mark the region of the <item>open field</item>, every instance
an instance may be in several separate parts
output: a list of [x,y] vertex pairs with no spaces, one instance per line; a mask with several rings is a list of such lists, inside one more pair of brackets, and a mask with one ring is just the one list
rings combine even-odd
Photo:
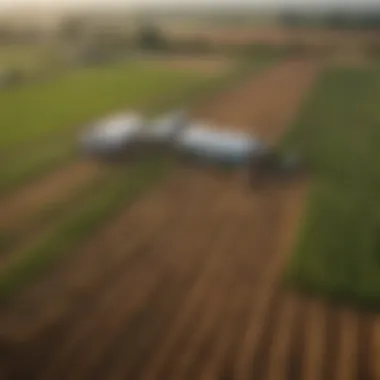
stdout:
[[[143,183],[150,183],[144,179],[145,173],[151,173],[150,163],[139,163],[126,167],[122,165],[111,170],[91,162],[77,161],[74,156],[71,162],[52,168],[50,172],[38,178],[33,179],[13,192],[3,196],[0,200],[0,207],[3,211],[0,218],[0,248],[2,252],[0,260],[0,270],[2,275],[0,289],[2,295],[17,286],[18,282],[23,283],[23,277],[29,280],[28,267],[34,268],[31,272],[36,272],[39,267],[44,268],[46,263],[44,258],[48,256],[48,262],[56,256],[60,256],[62,240],[58,235],[70,236],[71,241],[64,244],[74,244],[92,231],[90,227],[82,229],[80,224],[84,221],[92,227],[102,222],[102,216],[107,211],[102,211],[96,214],[97,220],[88,221],[85,213],[94,208],[104,210],[108,203],[103,203],[102,194],[114,194],[113,208],[130,200],[130,190],[139,183],[138,176],[143,178]],[[200,76],[191,86],[187,84],[177,89],[175,93],[170,93],[170,85],[168,99],[165,91],[161,91],[158,107],[153,104],[150,109],[146,106],[148,112],[155,111],[171,105],[187,100],[198,101],[197,94],[202,89],[202,97],[206,97],[211,93],[231,82],[237,81],[248,72],[252,73],[261,68],[263,61],[258,64],[252,63],[227,70],[225,74]],[[140,62],[140,70],[147,69],[154,64],[150,62]],[[131,168],[134,175],[130,177],[128,172]],[[68,234],[67,230],[76,231]],[[44,253],[50,249],[49,255]],[[174,100],[171,95],[176,95]]]
[[[274,144],[282,133],[294,115],[304,95],[303,89],[308,88],[312,79],[315,67],[311,66],[304,66],[300,65],[299,77],[297,79],[297,85],[291,83],[290,79],[294,71],[294,64],[284,64],[274,71],[270,77],[265,76],[254,78],[247,80],[243,86],[237,86],[229,91],[216,96],[209,102],[204,105],[197,108],[194,112],[194,116],[206,120],[213,122],[226,128],[233,128],[244,129],[247,131],[254,131],[255,135],[267,142]],[[246,99],[250,104],[250,108],[240,99]],[[284,97],[282,89],[287,88],[287,97]],[[254,86],[255,92],[251,91]],[[251,114],[255,116],[253,120]]]
[[148,111],[158,106],[165,107],[169,104],[190,96],[196,92],[221,80],[234,71],[234,67],[216,72],[208,73],[189,68],[174,72],[171,67],[141,60],[126,64],[79,70],[48,82],[31,85],[1,93],[0,120],[6,126],[0,139],[0,154],[3,162],[0,166],[2,173],[0,180],[0,193],[11,190],[18,185],[39,175],[74,159],[76,151],[75,146],[76,133],[83,123],[120,109],[135,108]]
[[0,68],[16,68],[20,70],[26,74],[30,74],[36,71],[38,71],[47,66],[48,63],[47,60],[49,56],[47,51],[42,47],[34,46],[30,46],[2,45],[0,48]]
[[0,94],[0,111],[2,124],[10,126],[3,131],[0,141],[0,148],[4,148],[36,139],[50,132],[58,132],[111,112],[127,107],[138,108],[151,104],[160,96],[169,96],[181,89],[192,86],[203,79],[201,73],[193,70],[177,72],[163,66],[159,67],[142,62],[132,62],[130,63],[118,64],[97,68],[79,69],[61,76],[52,81],[30,85]]
[[380,74],[378,68],[364,68],[362,69],[340,69],[330,70],[325,74],[289,138],[290,142],[305,154],[316,175],[310,198],[309,210],[296,254],[289,270],[291,279],[306,289],[334,297],[380,306],[379,235],[380,220],[378,196],[380,191],[379,150],[379,135],[380,111],[378,105],[380,97]]
[[[145,379],[226,378],[248,379],[256,372],[264,379],[269,368],[274,379],[280,374],[290,379],[288,364],[296,365],[300,358],[287,361],[287,355],[296,352],[293,343],[302,336],[292,334],[293,316],[299,315],[301,302],[279,292],[277,279],[292,243],[302,207],[305,190],[305,183],[293,183],[286,187],[274,187],[253,195],[246,189],[241,176],[233,174],[229,177],[207,170],[180,167],[161,184],[120,213],[119,217],[86,243],[42,280],[21,294],[2,315],[4,363],[12,375],[41,379],[131,378]],[[249,80],[241,86],[240,103],[237,88],[233,88],[235,103],[230,102],[229,90],[220,99],[220,110],[230,106],[231,120],[234,112],[242,127],[257,125],[256,132],[275,142],[285,131],[286,123],[294,117],[300,100],[315,78],[319,65],[312,62],[290,61],[268,70],[259,78]],[[269,120],[263,129],[254,120],[263,120],[258,110],[263,108],[274,113],[286,112],[286,119],[276,118]],[[264,93],[261,108],[252,108],[250,98],[263,88],[264,80],[274,89]],[[202,115],[219,118],[212,101],[209,115],[202,106]],[[268,342],[275,329],[280,332],[269,353]],[[293,105],[288,99],[289,85],[293,86]],[[239,119],[243,110],[247,120]],[[278,80],[283,84],[276,92]]]
[[186,70],[191,70],[198,71],[202,73],[208,73],[217,74],[221,72],[225,72],[226,70],[230,69],[233,62],[229,58],[221,56],[199,58],[199,57],[180,55],[182,56],[171,56],[167,57],[161,56],[155,56],[150,59],[149,62],[159,67],[164,67],[179,71]]
[[[149,380],[214,379],[257,379],[376,380],[380,378],[379,354],[380,320],[378,316],[327,304],[317,299],[298,296],[281,287],[281,275],[295,241],[309,184],[306,180],[270,185],[265,190],[252,193],[247,189],[243,173],[224,173],[208,168],[192,168],[179,165],[160,182],[122,209],[89,239],[74,247],[65,246],[66,239],[59,241],[68,252],[43,276],[6,303],[0,305],[0,377],[6,379],[86,380],[117,379]],[[195,108],[194,115],[238,129],[251,130],[270,143],[277,143],[286,132],[323,68],[322,63],[309,59],[291,59],[268,68],[259,75],[234,84]],[[302,142],[316,165],[317,180],[332,177],[338,165],[341,159],[361,150],[371,137],[375,146],[376,128],[369,128],[362,140],[356,139],[359,132],[354,126],[354,112],[373,105],[361,101],[371,94],[367,86],[374,80],[362,77],[364,71],[351,70],[324,75],[313,96],[312,109],[304,108],[299,127],[289,137],[290,142]],[[332,144],[342,136],[318,111],[327,105],[334,108],[331,124],[342,118],[348,122],[347,134],[358,145]],[[342,90],[341,79],[348,74],[354,74],[348,82],[360,89],[357,95]],[[348,102],[349,93],[356,102],[346,115],[347,106],[333,102],[339,93]],[[109,192],[102,206],[124,191],[123,184]],[[339,178],[343,182],[330,186],[350,184],[345,176],[351,167],[348,161]],[[75,229],[69,228],[52,238],[70,237]],[[314,132],[308,137],[303,134],[305,119]],[[335,98],[325,97],[326,79]],[[361,188],[357,180],[349,194]],[[361,167],[368,162],[364,160],[356,163]],[[368,167],[368,172],[377,168],[374,164]],[[321,145],[327,154],[321,156]]]

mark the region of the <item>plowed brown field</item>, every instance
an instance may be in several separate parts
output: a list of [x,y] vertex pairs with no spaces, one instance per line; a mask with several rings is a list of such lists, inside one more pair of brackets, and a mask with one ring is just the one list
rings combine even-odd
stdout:
[[[3,372],[1,379],[93,380],[102,379],[224,380],[233,379],[379,379],[380,367],[376,359],[380,354],[380,322],[375,317],[336,308],[314,299],[302,299],[292,294],[284,293],[278,283],[279,275],[294,240],[307,186],[304,182],[295,182],[253,193],[249,192],[239,174],[224,175],[208,169],[179,167],[166,180],[120,213],[115,220],[42,279],[17,297],[11,304],[4,306],[0,316],[0,368]],[[250,128],[273,143],[281,136],[318,71],[319,64],[307,61],[288,61],[268,70],[259,78],[250,79],[243,85],[223,94],[210,104],[195,111],[198,115],[242,128]]]
[[92,180],[100,174],[100,166],[92,162],[81,161],[69,164],[50,174],[27,185],[2,199],[0,202],[0,230],[8,232],[18,228],[25,223],[44,207],[47,207],[49,204],[61,202],[86,183]]

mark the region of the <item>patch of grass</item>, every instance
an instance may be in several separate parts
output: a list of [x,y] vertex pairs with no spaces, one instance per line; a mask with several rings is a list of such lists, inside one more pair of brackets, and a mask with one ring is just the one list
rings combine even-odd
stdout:
[[23,286],[41,273],[54,261],[68,252],[74,250],[79,244],[120,210],[142,193],[148,186],[162,177],[171,167],[171,161],[163,159],[149,160],[136,165],[133,171],[123,178],[122,169],[117,173],[117,179],[110,181],[109,185],[100,192],[97,192],[81,205],[70,213],[66,217],[57,227],[35,246],[20,254],[21,259],[13,262],[0,277],[0,299],[6,299]]
[[31,46],[23,45],[2,45],[0,48],[0,67],[12,67],[20,69],[28,73],[32,71],[37,70],[44,64],[47,54],[44,48],[30,45]]
[[179,90],[184,91],[205,80],[207,76],[194,72],[180,73],[167,69],[157,69],[135,62],[130,63],[115,64],[102,67],[77,69],[48,82],[37,83],[0,93],[0,119],[2,127],[0,138],[0,148],[8,148],[16,144],[29,141],[52,131],[62,131],[74,125],[81,124],[91,119],[122,108],[131,107],[135,108],[155,101],[165,94],[178,94]]
[[357,304],[379,308],[380,304],[380,122],[380,72],[376,69],[351,69],[347,68],[330,70],[325,73],[310,100],[306,105],[293,131],[288,137],[286,144],[301,151],[312,169],[314,180],[309,201],[309,206],[295,253],[288,267],[287,279],[301,289]]

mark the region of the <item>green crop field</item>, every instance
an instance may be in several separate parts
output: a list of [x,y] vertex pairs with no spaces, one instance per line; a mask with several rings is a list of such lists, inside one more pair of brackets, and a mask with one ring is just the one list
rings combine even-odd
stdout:
[[295,253],[290,263],[287,273],[288,280],[302,289],[359,305],[380,307],[380,106],[380,72],[378,68],[358,69],[341,69],[327,70],[307,104],[287,142],[302,151],[311,167],[314,178],[304,223]]
[[4,46],[0,46],[0,68],[7,68],[11,67],[20,69],[27,72],[37,70],[46,63],[46,59],[48,58],[48,52],[41,47],[33,46],[22,46],[10,45]]

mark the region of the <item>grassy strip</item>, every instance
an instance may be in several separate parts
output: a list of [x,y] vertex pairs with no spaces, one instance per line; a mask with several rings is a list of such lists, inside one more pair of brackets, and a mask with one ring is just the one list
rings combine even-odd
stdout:
[[107,188],[91,197],[78,208],[64,218],[61,224],[56,228],[39,244],[26,252],[20,253],[21,260],[15,261],[0,278],[0,298],[5,299],[11,296],[16,291],[43,271],[54,261],[68,252],[74,249],[106,221],[118,212],[120,208],[133,201],[143,190],[163,176],[171,167],[167,160],[160,159],[152,161],[147,161],[136,165],[133,171],[124,178],[121,171],[118,176],[118,180],[112,181]]
[[379,199],[380,187],[380,111],[379,107],[380,93],[380,73],[378,69],[346,69],[329,70],[323,77],[297,123],[292,134],[288,136],[287,145],[294,147],[302,152],[312,168],[315,178],[309,201],[309,207],[296,249],[287,271],[287,280],[301,289],[358,305],[380,308],[380,203]]
[[[50,139],[43,140],[42,147],[38,142],[35,146],[15,149],[13,153],[6,155],[9,164],[2,167],[0,180],[0,194],[8,192],[28,181],[33,178],[40,176],[60,165],[65,164],[75,158],[75,150],[73,140],[75,137],[74,131],[57,137],[56,132]],[[171,107],[182,106],[190,102],[199,102],[203,101],[216,92],[220,91],[246,76],[254,70],[259,70],[273,62],[261,60],[259,62],[253,61],[248,61],[240,62],[228,72],[208,79],[198,80],[181,90],[177,88],[165,90],[162,98],[157,103],[157,99],[150,100],[143,108],[147,115],[153,115],[166,110]],[[59,143],[57,147],[57,138]]]
[[[51,141],[45,141],[27,146],[23,149],[12,148],[13,152],[3,153],[3,165],[1,168],[0,189],[0,193],[5,193],[11,190],[32,178],[43,174],[55,167],[69,161],[75,157],[75,134],[73,132],[61,137],[59,134],[51,137]],[[161,95],[170,94],[170,99],[180,99],[188,96],[193,93],[194,88],[199,88],[199,84],[212,79],[207,79],[203,77],[193,78],[190,74],[190,78],[179,80],[173,77],[174,84],[164,87],[157,84],[161,89]],[[157,102],[158,94],[154,97],[148,93],[146,98],[142,103],[146,102],[152,108]],[[55,124],[60,123],[58,116],[54,122],[51,120],[52,130],[56,129]],[[72,113],[74,114],[79,111],[73,108]],[[93,112],[99,112],[95,106]],[[128,104],[128,98],[124,104]],[[166,79],[170,82],[169,78]]]

